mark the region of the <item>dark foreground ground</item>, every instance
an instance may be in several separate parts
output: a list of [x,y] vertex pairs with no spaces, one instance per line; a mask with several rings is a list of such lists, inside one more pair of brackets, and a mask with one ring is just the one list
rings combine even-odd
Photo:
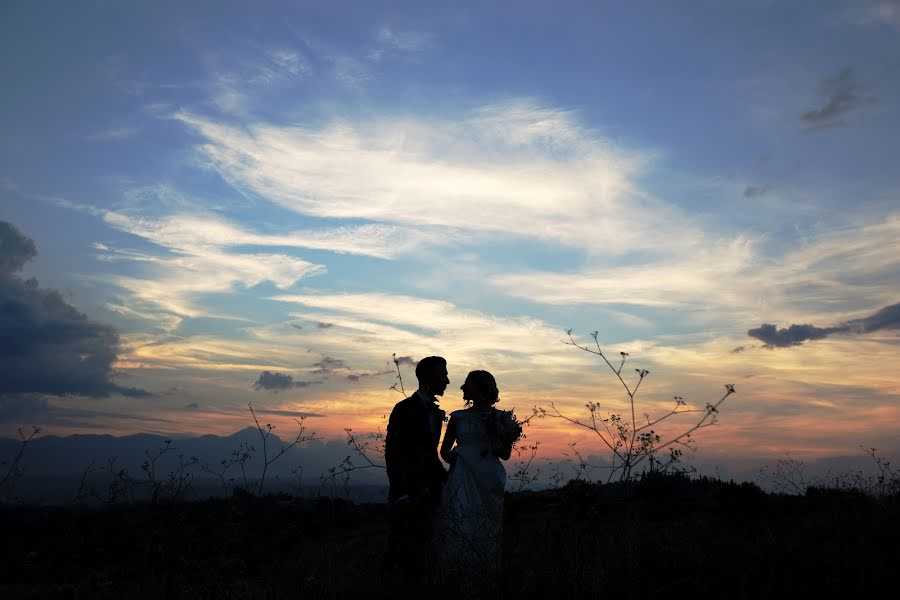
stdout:
[[[673,598],[862,597],[896,593],[900,560],[900,498],[876,500],[852,492],[810,491],[805,497],[766,495],[753,486],[667,478],[624,485],[593,486],[575,481],[561,490],[510,495],[506,501],[503,576],[491,596],[507,598]],[[398,598],[382,587],[379,566],[386,539],[387,517],[384,505],[358,505],[326,499],[256,498],[240,494],[231,498],[186,504],[56,508],[0,507],[0,598]],[[427,590],[427,597],[466,597],[444,588]]]

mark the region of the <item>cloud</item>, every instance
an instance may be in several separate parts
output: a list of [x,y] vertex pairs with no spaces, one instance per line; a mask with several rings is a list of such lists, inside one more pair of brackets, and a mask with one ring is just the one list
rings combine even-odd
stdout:
[[300,279],[324,273],[326,268],[286,254],[236,252],[229,247],[258,241],[213,221],[204,224],[202,219],[189,219],[179,222],[175,219],[147,219],[108,211],[103,217],[108,224],[161,246],[165,252],[123,250],[104,246],[97,258],[106,261],[125,261],[142,263],[147,277],[117,276],[110,280],[132,296],[121,303],[131,316],[155,319],[160,327],[174,329],[180,325],[180,317],[207,317],[230,318],[226,315],[210,313],[198,305],[197,298],[203,294],[228,293],[242,287],[249,288],[267,281],[282,289],[290,287]]
[[764,196],[768,192],[768,188],[765,186],[747,186],[743,193],[743,198],[756,198]]
[[62,403],[54,402],[52,397],[36,394],[24,394],[13,396],[0,396],[0,423],[7,423],[15,425],[29,424],[78,429],[112,429],[130,425],[137,419],[144,428],[150,423],[166,424],[171,432],[174,421],[144,413],[137,417],[131,411],[113,410],[98,410],[91,408],[80,408],[69,401]]
[[415,31],[397,31],[390,27],[384,27],[379,30],[376,38],[378,42],[392,47],[398,50],[410,52],[418,52],[429,48],[433,46],[435,39],[434,35],[427,33]]
[[294,388],[301,388],[321,383],[320,381],[312,381],[294,380],[293,376],[278,372],[264,371],[261,372],[257,381],[253,383],[253,388],[259,391],[264,391],[279,392]]
[[820,328],[807,324],[800,325],[793,324],[786,328],[778,329],[774,324],[762,324],[760,327],[748,330],[748,335],[760,340],[769,348],[798,345],[808,340],[822,339],[838,330],[833,328]]
[[536,271],[504,274],[493,277],[490,283],[510,295],[552,305],[610,305],[623,304],[650,307],[674,307],[737,300],[733,286],[756,266],[755,241],[743,236],[732,240],[719,240],[697,245],[692,253],[678,253],[639,265],[589,267],[568,272],[552,271]]
[[211,313],[197,303],[196,298],[202,294],[229,293],[241,287],[249,288],[267,281],[282,289],[288,288],[301,278],[323,273],[324,267],[285,255],[258,254],[250,255],[200,251],[194,254],[172,258],[152,258],[152,275],[148,278],[121,276],[112,278],[113,283],[130,292],[133,301],[177,316],[198,317],[229,318],[228,315]]
[[772,246],[768,239],[739,236],[733,239],[701,239],[687,251],[674,249],[672,255],[658,258],[647,257],[640,265],[588,265],[568,271],[524,271],[493,276],[489,282],[510,295],[536,302],[562,306],[582,305],[589,306],[631,305],[651,308],[702,308],[708,318],[759,319],[759,301],[764,298],[770,309],[767,320],[788,319],[799,311],[812,312],[811,318],[826,319],[837,311],[846,311],[837,318],[844,320],[859,304],[860,297],[882,305],[892,303],[896,297],[896,282],[900,267],[900,254],[895,249],[900,230],[900,217],[889,215],[868,224],[854,224],[816,232],[808,236]]
[[37,255],[35,243],[22,234],[13,224],[0,221],[0,395],[37,393],[53,395],[76,394],[90,396],[106,396],[114,392],[131,396],[148,395],[147,391],[119,386],[113,382],[113,368],[119,349],[119,335],[112,327],[92,321],[67,302],[57,290],[40,288],[37,279],[22,280],[18,274],[25,264]]
[[322,329],[328,329],[334,326],[334,323],[318,322],[316,324],[317,328]]
[[892,26],[896,28],[900,29],[900,4],[895,1],[877,2],[871,5],[867,17],[869,22],[879,23]]
[[334,78],[351,89],[360,89],[365,82],[371,79],[372,75],[367,65],[351,56],[342,55],[338,56],[327,57],[325,60],[331,64]]
[[327,356],[323,356],[321,360],[312,365],[317,369],[311,372],[314,374],[323,375],[330,375],[334,373],[337,370],[347,369],[343,360]]
[[778,329],[774,324],[764,324],[757,328],[748,330],[748,335],[760,340],[769,348],[786,347],[799,345],[806,341],[822,339],[836,333],[840,334],[857,335],[878,331],[884,329],[900,329],[900,303],[883,308],[869,316],[851,320],[834,327],[822,328],[807,324],[800,325],[793,324],[786,328]]
[[388,374],[392,374],[395,372],[393,368],[372,372],[365,372],[346,375],[346,381],[357,382],[366,379],[372,379],[376,378],[381,377]]
[[521,101],[484,106],[456,119],[423,119],[395,117],[353,122],[335,120],[318,127],[252,122],[240,128],[184,111],[173,116],[203,138],[196,151],[236,189],[259,195],[296,213],[319,218],[366,220],[390,226],[494,237],[537,239],[612,254],[651,248],[669,252],[685,240],[701,236],[695,225],[676,208],[639,191],[635,182],[649,158],[642,153],[621,151],[579,123],[572,112]]
[[400,365],[407,366],[413,368],[418,364],[418,361],[413,359],[411,356],[401,356],[395,358],[396,363]]
[[286,48],[279,48],[266,51],[267,64],[259,64],[257,68],[259,72],[253,81],[268,83],[281,79],[309,77],[313,72],[312,67],[304,56],[292,49]]
[[259,414],[265,414],[298,418],[305,417],[325,417],[326,415],[319,413],[304,411],[283,410],[275,409],[256,408],[255,411]]
[[207,55],[208,69],[210,73],[208,81],[202,85],[210,90],[212,104],[225,113],[240,114],[253,104],[253,97],[262,91],[276,89],[310,77],[314,74],[313,66],[305,56],[293,48],[283,47],[272,47],[260,52],[255,53],[253,58],[248,60],[243,55],[221,56]]
[[860,88],[854,77],[854,67],[850,66],[843,69],[835,76],[824,81],[820,87],[820,93],[823,98],[820,108],[809,110],[802,115],[802,119],[814,127],[824,127],[843,123],[841,118],[868,100],[859,94]]
[[375,371],[356,373],[352,373],[346,376],[346,381],[357,382],[362,380],[373,379],[389,375],[397,375],[396,366],[402,365],[413,368],[417,365],[418,361],[409,356],[404,356],[396,357],[383,369]]
[[47,398],[37,394],[22,394],[7,396],[0,393],[0,423],[10,423],[20,425],[24,423],[35,424],[42,424],[47,422],[50,418],[51,407]]
[[189,250],[193,248],[221,249],[251,246],[301,248],[390,259],[400,254],[413,251],[427,242],[433,244],[449,236],[431,236],[426,232],[417,231],[413,229],[379,224],[317,229],[294,230],[278,234],[267,234],[249,231],[212,214],[194,213],[179,210],[173,214],[160,218],[130,215],[120,212],[106,212],[103,217],[107,224],[118,229],[141,237],[163,247],[181,250]]
[[837,15],[836,21],[856,25],[877,25],[893,27],[900,30],[900,5],[894,0],[877,0],[873,2],[867,1],[850,3],[846,9]]
[[842,326],[848,333],[863,334],[878,331],[884,329],[900,329],[900,303],[887,306],[866,317],[852,320],[845,322]]
[[140,131],[136,128],[132,127],[120,127],[103,130],[91,135],[88,139],[95,141],[116,141],[128,139],[136,135]]
[[[564,362],[565,346],[559,343],[562,330],[530,317],[511,318],[497,316],[459,307],[450,302],[384,293],[360,293],[356,294],[323,294],[279,295],[270,299],[304,306],[311,312],[292,314],[294,318],[325,318],[336,326],[327,332],[311,331],[303,341],[303,345],[314,345],[322,351],[339,352],[355,364],[371,365],[366,372],[388,372],[393,365],[384,363],[385,352],[392,349],[414,350],[419,355],[439,354],[454,362],[454,369],[463,365],[473,368],[520,368],[538,365],[547,372]],[[281,328],[266,327],[248,331],[262,339],[273,339]],[[408,355],[400,359],[404,365],[412,366],[415,361]]]
[[24,236],[11,222],[0,221],[0,276],[7,278],[13,276],[38,254],[33,240]]

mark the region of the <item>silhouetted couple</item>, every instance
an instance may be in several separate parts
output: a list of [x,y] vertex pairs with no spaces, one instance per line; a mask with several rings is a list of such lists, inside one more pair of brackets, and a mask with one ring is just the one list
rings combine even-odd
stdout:
[[[471,371],[461,388],[467,408],[451,413],[438,458],[438,446],[445,414],[437,404],[437,397],[443,395],[449,382],[446,359],[433,356],[422,359],[417,365],[418,391],[395,406],[389,419],[386,441],[386,464],[389,481],[390,527],[386,566],[393,583],[412,589],[438,581],[463,588],[483,587],[485,583],[495,582],[499,573],[504,491],[506,474],[500,460],[509,458],[514,437],[510,437],[509,427],[518,427],[510,413],[493,409],[499,395],[494,377],[486,371]],[[439,458],[450,464],[449,474]]]

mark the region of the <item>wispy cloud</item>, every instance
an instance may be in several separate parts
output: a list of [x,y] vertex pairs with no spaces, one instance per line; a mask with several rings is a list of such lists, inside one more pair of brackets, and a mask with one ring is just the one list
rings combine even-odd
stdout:
[[484,107],[459,120],[395,118],[356,123],[336,122],[320,127],[283,126],[259,121],[238,129],[192,113],[180,112],[176,117],[206,139],[197,150],[236,188],[252,192],[303,215],[343,219],[363,219],[381,223],[418,227],[439,227],[488,235],[546,240],[569,246],[616,254],[638,249],[670,247],[699,231],[678,209],[640,192],[633,181],[649,157],[616,149],[581,125],[572,113],[525,102],[515,102]]
[[380,61],[388,55],[399,54],[416,54],[431,49],[435,46],[437,37],[433,34],[419,31],[407,30],[398,30],[387,25],[378,30],[376,37],[376,46],[366,57],[373,61]]
[[736,239],[714,242],[705,247],[699,244],[690,252],[679,253],[672,257],[638,265],[606,267],[590,267],[561,273],[544,271],[496,275],[491,282],[510,295],[542,303],[560,305],[587,305],[626,304],[650,307],[673,307],[702,304],[726,304],[735,295],[734,284],[757,264],[757,257],[752,239],[741,237]]
[[289,48],[277,48],[266,51],[267,64],[263,63],[255,66],[258,72],[251,81],[269,83],[280,79],[308,77],[313,73],[313,69],[308,59],[297,51]]
[[138,305],[151,306],[179,316],[192,317],[211,317],[226,318],[227,315],[211,313],[196,302],[196,297],[202,294],[231,292],[239,288],[249,288],[268,281],[280,288],[288,288],[302,278],[323,273],[325,268],[290,256],[274,254],[235,254],[206,250],[198,250],[190,255],[154,259],[150,268],[151,275],[145,278],[126,276],[115,276],[110,280],[129,292]]
[[855,77],[854,67],[850,66],[843,69],[836,75],[825,80],[820,87],[821,102],[818,108],[812,109],[803,113],[802,118],[807,124],[814,128],[819,128],[842,124],[843,117],[867,102],[872,102],[871,98],[864,97],[861,93],[861,88]]
[[[267,281],[284,290],[303,278],[324,273],[326,268],[286,254],[229,251],[231,246],[266,242],[263,236],[256,237],[226,224],[189,218],[182,220],[175,218],[158,220],[137,218],[114,212],[106,212],[103,217],[109,225],[148,240],[163,248],[159,253],[122,250],[105,245],[98,247],[100,259],[134,261],[143,264],[145,277],[120,275],[112,277],[111,281],[129,293],[128,310],[132,316],[153,315],[172,325],[171,317],[228,316],[212,314],[197,303],[197,297],[202,294],[231,292],[240,288],[249,288]],[[296,242],[278,245],[297,246]]]
[[[385,374],[392,372],[391,365],[385,365],[385,357],[393,351],[417,355],[440,354],[453,361],[457,370],[462,365],[474,368],[490,364],[490,369],[508,373],[539,364],[545,373],[552,373],[560,365],[573,360],[571,354],[563,359],[562,329],[531,317],[504,317],[459,307],[450,302],[384,293],[358,294],[288,294],[276,296],[271,299],[305,307],[310,312],[293,314],[296,318],[317,319],[325,318],[335,327],[326,331],[312,329],[299,340],[296,335],[281,333],[282,327],[265,327],[251,330],[257,337],[279,343],[311,345],[323,352],[337,352],[367,369]],[[402,358],[403,366],[413,363]]]
[[494,276],[492,283],[510,295],[553,305],[610,305],[621,304],[663,308],[695,307],[704,309],[710,319],[757,319],[764,308],[780,318],[788,318],[800,309],[812,319],[828,318],[845,320],[863,296],[871,303],[888,304],[896,299],[895,277],[900,265],[894,241],[900,233],[900,217],[890,216],[876,223],[848,226],[813,233],[806,239],[767,252],[765,240],[743,237],[715,242],[702,242],[689,251],[675,253],[672,257],[635,266],[585,267],[566,272],[535,271]]
[[384,26],[379,31],[375,39],[380,43],[398,50],[408,52],[419,52],[434,46],[437,37],[433,34],[420,31],[406,30],[398,30],[389,26]]
[[372,224],[299,230],[278,234],[266,234],[250,231],[209,213],[178,212],[162,218],[137,217],[115,212],[107,212],[103,215],[108,224],[118,229],[139,236],[163,247],[185,251],[198,248],[233,248],[241,246],[256,246],[312,249],[389,259],[415,250],[424,245],[446,244],[463,238],[445,232],[424,230],[383,224]]
[[249,55],[211,55],[207,57],[207,68],[210,74],[208,80],[204,85],[208,90],[212,104],[224,113],[241,114],[254,104],[261,92],[279,86],[293,84],[313,76],[315,71],[313,64],[305,54],[294,48],[282,46],[258,49]]
[[842,23],[867,26],[886,26],[900,29],[900,4],[893,0],[859,0],[850,3],[837,15],[836,20]]
[[167,371],[177,372],[206,371],[233,373],[261,372],[267,370],[285,370],[294,366],[297,358],[297,349],[288,343],[279,343],[268,340],[248,339],[237,343],[233,340],[211,335],[178,336],[153,333],[122,334],[122,353],[115,367],[125,369]]
[[102,130],[89,136],[89,139],[95,141],[115,141],[128,139],[134,136],[139,132],[138,128],[132,127],[119,127]]

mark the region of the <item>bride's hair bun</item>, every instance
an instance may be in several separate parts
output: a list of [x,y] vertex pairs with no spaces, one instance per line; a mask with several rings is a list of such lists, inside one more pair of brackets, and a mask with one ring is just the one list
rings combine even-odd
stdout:
[[499,391],[494,377],[490,372],[483,370],[477,370],[469,372],[468,379],[477,385],[480,391],[484,394],[491,404],[496,404],[499,400]]

